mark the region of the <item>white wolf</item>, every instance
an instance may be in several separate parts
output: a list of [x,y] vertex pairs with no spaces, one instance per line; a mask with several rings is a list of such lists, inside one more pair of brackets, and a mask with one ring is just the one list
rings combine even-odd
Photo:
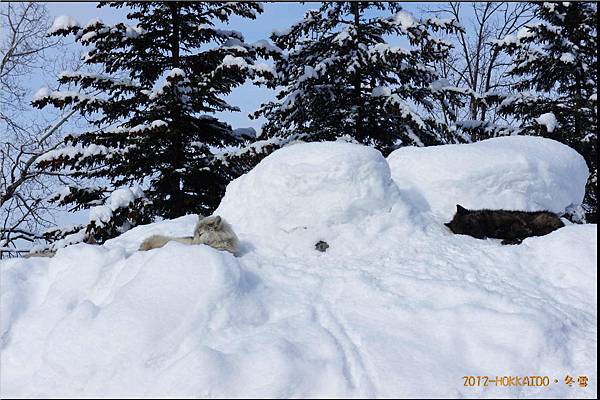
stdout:
[[144,251],[162,247],[169,241],[175,241],[186,244],[205,244],[219,250],[225,250],[239,256],[239,240],[229,224],[219,216],[212,216],[203,218],[199,217],[199,220],[194,230],[193,236],[183,237],[171,237],[160,235],[154,235],[144,240],[139,249],[139,250]]
[[42,257],[54,257],[54,256],[56,253],[56,251],[41,251],[39,252],[29,253],[24,255],[23,258]]

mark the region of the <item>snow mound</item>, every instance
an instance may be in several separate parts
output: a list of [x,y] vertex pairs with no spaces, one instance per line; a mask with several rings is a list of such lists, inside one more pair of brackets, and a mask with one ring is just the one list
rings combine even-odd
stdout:
[[329,225],[348,222],[368,215],[380,210],[390,209],[398,200],[398,191],[391,178],[389,167],[384,157],[377,150],[364,146],[342,142],[327,142],[323,143],[300,143],[280,149],[267,157],[248,173],[232,182],[228,187],[224,198],[216,213],[225,215],[240,226],[259,228],[266,224],[281,226],[285,231],[315,225]]
[[[274,239],[287,235],[302,236],[302,232],[329,232],[337,226],[344,224],[358,224],[375,215],[394,213],[400,215],[406,214],[410,208],[401,201],[398,189],[391,178],[389,166],[379,151],[365,146],[343,142],[324,142],[320,143],[298,143],[278,150],[261,161],[254,169],[230,183],[220,205],[214,213],[224,216],[233,226],[236,232]],[[284,246],[293,246],[293,239]],[[313,245],[319,238],[315,235]]]
[[[82,394],[98,393],[110,397],[133,396],[145,387],[160,391],[160,384],[150,371],[180,359],[177,369],[191,372],[200,360],[226,363],[226,355],[210,350],[197,342],[212,336],[216,332],[235,330],[238,325],[250,325],[264,319],[262,306],[253,299],[245,299],[245,295],[257,284],[256,278],[241,269],[239,261],[229,253],[216,251],[206,246],[185,246],[178,243],[168,243],[163,251],[130,253],[82,244],[60,250],[58,255],[46,264],[37,260],[29,263],[30,271],[26,272],[19,261],[10,263],[3,268],[2,303],[2,348],[10,344],[3,354],[2,386],[19,390],[20,377],[30,375],[33,387],[26,390],[44,398],[50,389],[53,397],[67,397],[80,390],[83,381],[86,389]],[[220,377],[227,369],[196,373],[197,384]],[[173,378],[169,371],[163,371],[165,380]],[[56,381],[56,385],[48,386],[48,380]],[[41,368],[41,374],[33,373]]]
[[429,209],[445,218],[450,218],[456,210],[456,203],[474,209],[488,208],[492,209],[545,210],[562,213],[569,205],[581,205],[589,172],[583,157],[567,146],[553,140],[538,137],[513,136],[490,139],[471,144],[447,145],[422,148],[412,147],[401,148],[391,153],[388,158],[393,178],[402,190],[413,193],[415,200],[422,209]]
[[[571,225],[543,237],[527,239],[522,246],[501,246],[494,242],[446,234],[439,230],[415,232],[414,236],[401,239],[391,231],[386,240],[394,245],[384,254],[365,253],[351,257],[333,252],[293,258],[283,257],[269,248],[258,248],[240,258],[201,245],[187,246],[175,242],[148,252],[127,251],[128,243],[142,240],[148,231],[140,229],[126,239],[116,238],[109,246],[75,245],[58,251],[54,259],[4,260],[1,270],[1,334],[2,364],[0,383],[2,397],[112,397],[217,397],[221,398],[360,397],[596,397],[596,382],[584,389],[555,383],[548,387],[463,387],[462,375],[547,375],[553,378],[596,374],[596,282],[597,241],[595,225]],[[149,225],[156,231],[188,231],[192,217]],[[423,379],[435,381],[436,385],[423,385]]]
[[[134,228],[101,246],[80,244],[60,249],[53,258],[3,260],[0,266],[0,354],[0,397],[153,398],[283,398],[542,397],[597,397],[597,233],[595,225],[569,225],[543,237],[528,238],[519,246],[501,246],[498,240],[482,240],[450,233],[441,222],[435,200],[440,198],[430,170],[417,168],[418,151],[396,152],[390,158],[400,189],[395,186],[385,159],[375,150],[344,143],[297,144],[273,153],[252,171],[233,182],[217,212],[227,218],[246,248],[241,258],[203,245],[185,245],[175,242],[147,252],[137,252],[138,245],[151,234],[190,236],[198,216],[191,215]],[[455,179],[455,191],[446,193],[465,202],[492,182],[504,182],[506,190],[524,201],[528,197],[509,185],[521,184],[536,201],[544,200],[544,189],[556,194],[566,193],[564,178],[569,170],[579,182],[579,159],[563,149],[543,149],[555,142],[507,139],[476,145],[440,147],[422,151],[422,161],[439,166],[439,176],[469,162],[467,155],[494,163],[499,171],[489,169],[471,186]],[[498,377],[549,376],[549,386],[464,386],[463,375]],[[590,377],[587,389],[563,384],[565,375]],[[331,246],[323,253],[315,250],[314,243],[321,238]],[[552,152],[553,161],[541,167],[544,151]],[[501,190],[492,185],[491,191],[501,197]]]

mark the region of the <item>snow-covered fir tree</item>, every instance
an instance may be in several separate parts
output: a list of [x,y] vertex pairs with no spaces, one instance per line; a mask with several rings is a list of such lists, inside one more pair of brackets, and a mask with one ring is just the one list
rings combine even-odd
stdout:
[[513,86],[515,94],[501,98],[499,112],[521,121],[521,134],[539,135],[560,141],[577,150],[585,158],[591,173],[586,190],[586,196],[583,205],[588,223],[597,221],[597,84],[597,4],[590,2],[573,2],[547,3],[538,4],[537,15],[539,22],[522,27],[515,35],[510,35],[495,44],[512,56],[513,64],[509,71],[510,76],[518,78]]
[[[262,128],[263,137],[271,144],[275,139],[315,141],[332,140],[344,137],[375,147],[386,153],[401,145],[426,145],[455,142],[455,138],[449,128],[456,93],[439,84],[438,76],[432,66],[435,61],[447,56],[450,45],[447,41],[434,38],[431,32],[440,31],[450,32],[460,28],[453,21],[434,18],[418,19],[401,8],[397,3],[369,2],[325,2],[316,10],[308,11],[303,19],[284,31],[272,33],[271,39],[279,51],[273,51],[277,74],[273,84],[281,88],[276,100],[262,105],[253,117],[265,116],[268,122]],[[447,120],[435,115],[436,105],[442,103]],[[392,45],[389,41],[397,41],[399,45]]]
[[97,240],[104,240],[131,226],[148,221],[155,217],[173,218],[190,213],[210,214],[218,204],[228,182],[242,172],[220,154],[228,147],[243,144],[247,139],[226,123],[214,117],[215,112],[240,110],[224,101],[224,96],[247,79],[263,80],[272,78],[268,66],[255,62],[261,47],[245,43],[242,33],[222,27],[233,15],[253,19],[262,11],[261,4],[248,2],[109,2],[99,6],[128,7],[127,22],[108,25],[99,20],[92,20],[83,27],[70,17],[57,17],[49,35],[74,35],[76,41],[87,48],[84,63],[101,73],[62,72],[58,81],[68,87],[77,87],[75,91],[52,91],[42,88],[32,102],[39,108],[49,105],[60,108],[74,107],[96,128],[66,137],[64,147],[50,153],[39,164],[39,168],[70,169],[73,175],[105,186],[69,187],[54,198],[62,204],[71,204],[74,209],[95,207],[90,211],[90,222],[80,240],[92,236]]

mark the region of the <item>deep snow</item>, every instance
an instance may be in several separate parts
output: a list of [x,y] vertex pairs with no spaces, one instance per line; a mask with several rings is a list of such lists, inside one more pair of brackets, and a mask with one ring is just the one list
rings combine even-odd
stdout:
[[[481,240],[449,233],[441,223],[457,201],[466,206],[544,208],[555,210],[581,200],[587,169],[575,152],[555,142],[539,138],[502,138],[476,144],[400,150],[389,156],[389,163],[375,150],[347,143],[296,144],[273,153],[246,175],[231,183],[217,213],[228,219],[242,242],[244,254],[238,258],[202,245],[190,246],[175,243],[147,252],[135,251],[143,239],[152,234],[190,235],[196,221],[194,215],[135,228],[101,246],[79,244],[60,250],[53,259],[4,260],[1,270],[1,347],[0,394],[4,397],[62,396],[75,397],[155,396],[160,397],[426,397],[495,397],[499,396],[596,397],[597,347],[596,225],[569,225],[544,237],[528,238],[520,246],[503,246],[496,240]],[[560,380],[546,388],[463,387],[464,375],[546,375]],[[565,375],[590,377],[588,388],[568,387],[562,380]],[[325,254],[314,250],[314,244],[323,239],[331,245]]]

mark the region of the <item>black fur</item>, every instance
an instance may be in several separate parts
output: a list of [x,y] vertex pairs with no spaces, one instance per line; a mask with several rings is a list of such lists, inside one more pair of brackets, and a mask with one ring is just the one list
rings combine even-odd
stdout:
[[564,224],[556,214],[546,211],[527,212],[523,211],[495,210],[468,210],[457,204],[457,210],[451,222],[445,224],[454,234],[466,234],[480,239],[489,238],[503,239],[502,244],[519,244],[524,239],[531,236],[541,236],[549,233],[564,226]]

